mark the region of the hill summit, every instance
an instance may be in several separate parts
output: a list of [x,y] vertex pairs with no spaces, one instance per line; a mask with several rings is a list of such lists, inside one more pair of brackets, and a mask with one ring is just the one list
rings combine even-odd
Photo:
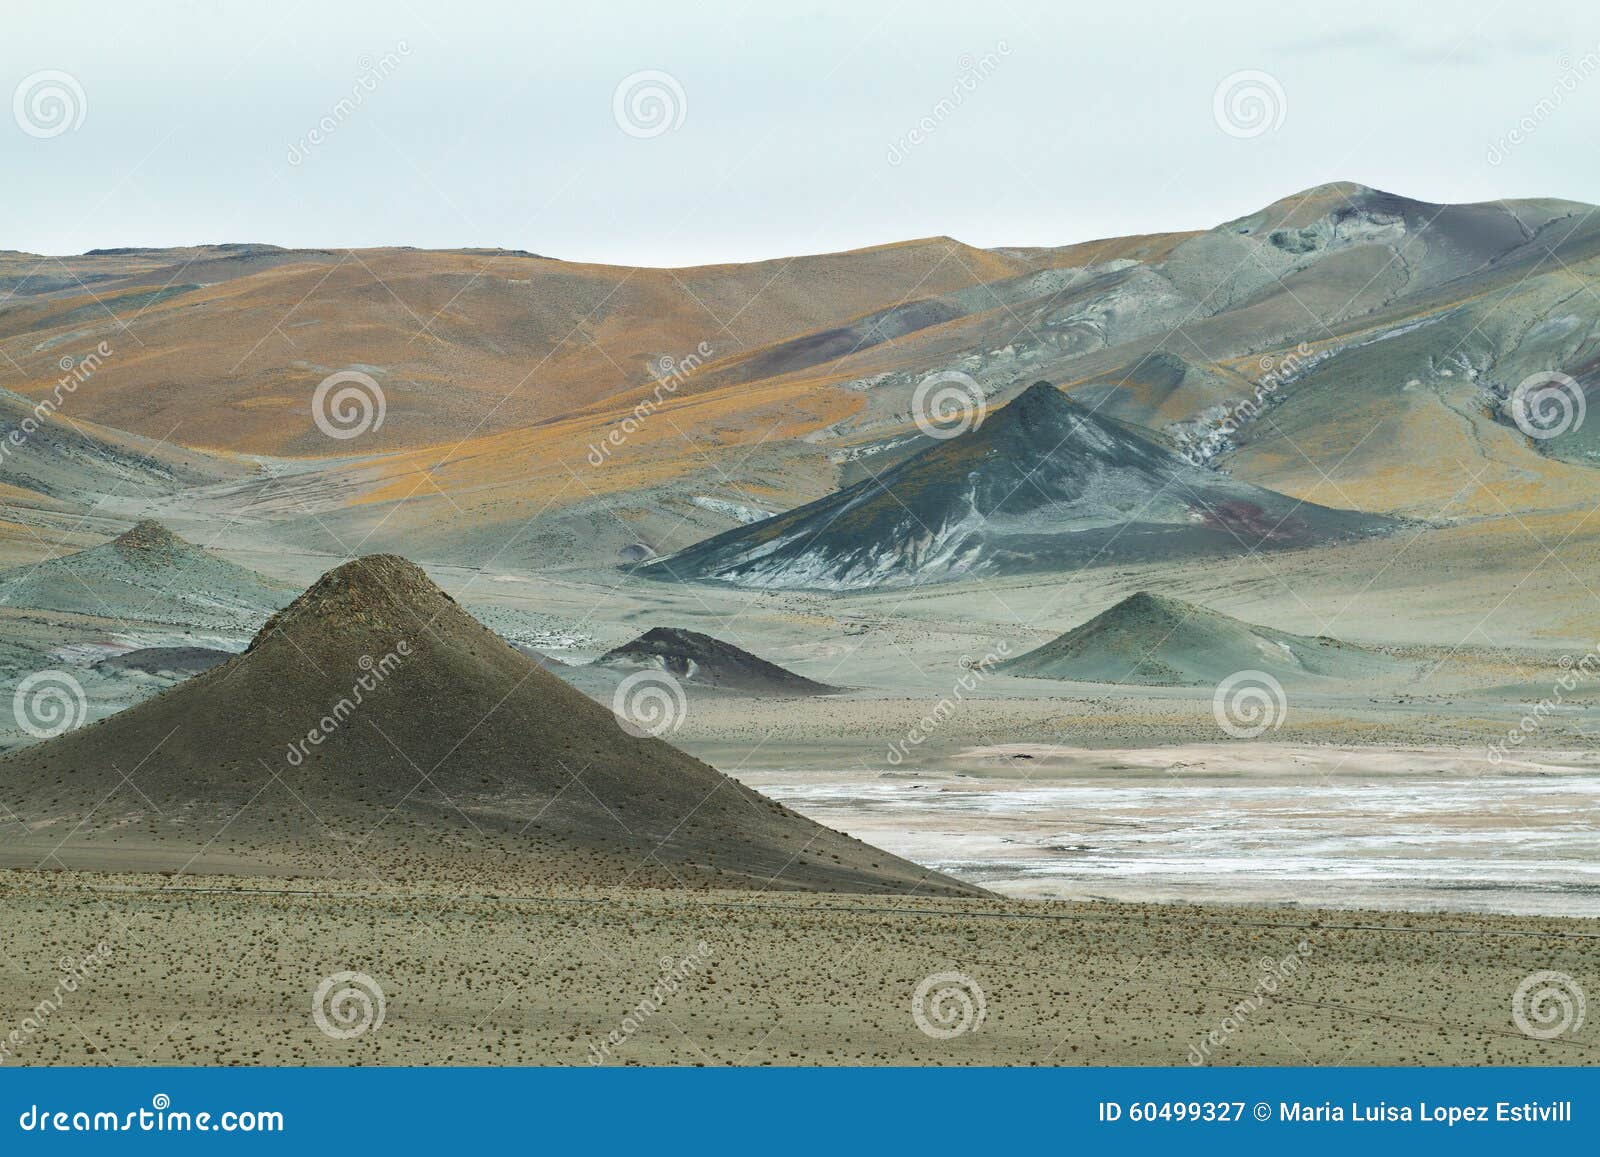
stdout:
[[[975,890],[814,823],[666,744],[625,730],[616,716],[535,664],[465,613],[414,564],[393,555],[361,558],[332,570],[263,627],[245,653],[118,714],[0,760],[0,801],[49,837],[58,860],[78,868],[127,864],[188,870],[251,871],[289,866],[313,873],[509,873],[519,880],[960,894]],[[0,852],[0,860],[42,856],[26,837]]]
[[283,631],[313,628],[341,633],[371,634],[390,632],[400,635],[413,633],[452,609],[463,616],[453,598],[434,583],[422,569],[399,555],[381,554],[361,557],[328,571],[292,603],[270,619],[251,643],[251,650]]
[[1215,683],[1241,670],[1264,670],[1286,683],[1327,678],[1360,678],[1401,671],[1401,666],[1387,657],[1325,637],[1306,637],[1252,624],[1182,600],[1141,590],[1040,647],[1001,664],[997,669],[1009,675],[1090,682],[1154,685],[1201,685]]
[[1194,465],[1149,435],[1077,404],[1047,382],[1037,382],[969,432],[935,443],[878,475],[794,510],[723,533],[639,570],[652,578],[716,581],[752,587],[846,589],[1075,568],[1094,563],[1116,563],[1296,547],[1388,529],[1391,519],[1315,506]]
[[111,545],[123,554],[135,557],[146,557],[158,555],[178,556],[190,549],[189,545],[159,522],[151,519],[144,519],[115,539]]

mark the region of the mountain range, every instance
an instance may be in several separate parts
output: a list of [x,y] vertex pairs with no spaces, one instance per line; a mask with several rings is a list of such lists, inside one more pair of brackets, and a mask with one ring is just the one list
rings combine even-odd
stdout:
[[[1551,198],[1446,206],[1340,182],[1307,190],[1207,230],[1153,234],[1053,247],[978,249],[944,237],[746,265],[667,270],[609,268],[504,250],[285,250],[262,244],[109,251],[62,259],[0,254],[0,352],[7,367],[0,435],[15,431],[32,404],[57,396],[65,357],[80,359],[73,390],[0,471],[0,549],[19,562],[40,556],[39,540],[86,546],[111,494],[157,515],[201,507],[234,511],[241,532],[288,550],[335,552],[340,540],[444,563],[496,556],[508,566],[598,571],[623,561],[661,558],[880,476],[933,441],[916,425],[915,393],[930,373],[969,374],[994,413],[1040,379],[1050,381],[1097,418],[1115,420],[1213,472],[1321,507],[1443,523],[1571,510],[1600,500],[1593,421],[1529,433],[1516,424],[1518,391],[1531,376],[1562,374],[1585,406],[1600,365],[1600,302],[1589,286],[1600,266],[1600,225],[1591,206]],[[340,370],[366,374],[386,398],[385,419],[350,439],[325,436],[312,409],[317,385]],[[84,376],[83,355],[103,344],[111,351]]]

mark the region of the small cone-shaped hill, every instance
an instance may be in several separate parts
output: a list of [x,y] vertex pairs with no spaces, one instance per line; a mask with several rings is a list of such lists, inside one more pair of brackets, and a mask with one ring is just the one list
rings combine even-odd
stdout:
[[416,566],[397,556],[365,557],[331,571],[263,628],[245,653],[124,712],[0,760],[0,800],[37,833],[23,842],[62,844],[54,859],[67,865],[243,871],[296,865],[310,871],[384,874],[501,870],[521,880],[954,894],[975,890],[811,822],[655,738],[633,736],[606,710],[543,669],[466,614]]
[[831,694],[839,689],[796,674],[725,641],[688,629],[659,627],[651,629],[633,641],[604,653],[596,662],[601,665],[623,669],[661,669],[691,684],[751,695],[770,696]]
[[130,672],[169,677],[175,679],[186,678],[227,661],[233,656],[230,652],[210,648],[185,646],[159,646],[136,649],[99,660],[92,665],[96,671],[108,673],[126,673]]
[[1404,667],[1391,658],[1328,638],[1301,636],[1251,624],[1182,600],[1140,591],[1040,647],[1001,664],[997,669],[1009,675],[1091,682],[1155,685],[1211,685],[1241,670],[1263,670],[1286,682],[1323,679],[1356,679],[1400,672]]
[[143,520],[113,540],[93,548],[0,573],[0,605],[40,609],[129,620],[153,621],[225,629],[252,629],[289,600],[293,589],[192,546],[155,520]]

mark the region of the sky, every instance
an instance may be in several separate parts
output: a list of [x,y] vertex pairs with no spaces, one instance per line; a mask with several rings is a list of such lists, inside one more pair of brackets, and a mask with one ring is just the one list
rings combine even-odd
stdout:
[[311,247],[507,247],[573,260],[633,265],[691,265],[822,252],[941,234],[975,245],[1051,245],[1131,233],[1210,227],[1312,185],[1345,179],[1434,202],[1545,195],[1600,203],[1600,6],[1585,2],[1366,3],[1288,7],[1276,2],[1082,4],[955,0],[546,4],[458,0],[185,2],[5,0],[0,96],[11,96],[10,117],[0,114],[0,248],[64,255],[93,248],[251,241]]

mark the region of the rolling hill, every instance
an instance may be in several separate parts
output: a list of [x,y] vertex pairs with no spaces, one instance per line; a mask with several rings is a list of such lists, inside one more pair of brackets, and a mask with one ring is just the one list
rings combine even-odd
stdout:
[[313,419],[310,400],[320,380],[339,370],[356,369],[375,380],[386,396],[387,420],[363,435],[362,452],[430,444],[555,418],[656,378],[677,364],[734,356],[894,307],[913,290],[937,294],[1015,276],[1054,260],[1050,255],[1012,256],[965,246],[948,238],[930,238],[841,253],[685,269],[628,268],[569,262],[511,250],[285,250],[272,245],[238,244],[171,250],[109,250],[61,260],[24,254],[0,255],[0,285],[9,288],[0,318],[0,364],[20,367],[23,380],[6,383],[31,399],[48,394],[61,352],[104,340],[121,353],[76,392],[73,415],[153,438],[174,437],[186,446],[291,456],[340,456],[353,447],[322,435]]
[[[1600,308],[1586,286],[1600,271],[1600,222],[1591,206],[1549,198],[1444,206],[1343,182],[1310,188],[1207,230],[1109,239],[1063,247],[979,250],[944,237],[749,265],[663,270],[608,268],[507,251],[285,250],[259,245],[112,251],[60,259],[0,254],[0,362],[16,408],[51,394],[61,354],[107,339],[117,351],[72,397],[54,427],[65,454],[0,478],[9,521],[68,529],[59,516],[114,491],[180,493],[220,478],[275,472],[261,504],[276,541],[326,551],[331,536],[448,563],[500,553],[507,565],[594,569],[671,554],[766,514],[788,512],[892,469],[930,444],[914,423],[914,391],[931,372],[969,373],[996,409],[1044,378],[1099,415],[1144,429],[1237,479],[1322,506],[1444,522],[1585,509],[1600,502],[1600,422],[1576,419],[1533,437],[1516,424],[1518,390],[1535,375],[1563,374],[1585,408],[1600,365]],[[348,442],[322,436],[311,415],[311,393],[326,374],[356,366],[387,396],[385,423]],[[19,531],[12,558],[40,552]],[[81,454],[66,445],[76,430],[93,441]],[[291,467],[237,454],[294,456]]]

